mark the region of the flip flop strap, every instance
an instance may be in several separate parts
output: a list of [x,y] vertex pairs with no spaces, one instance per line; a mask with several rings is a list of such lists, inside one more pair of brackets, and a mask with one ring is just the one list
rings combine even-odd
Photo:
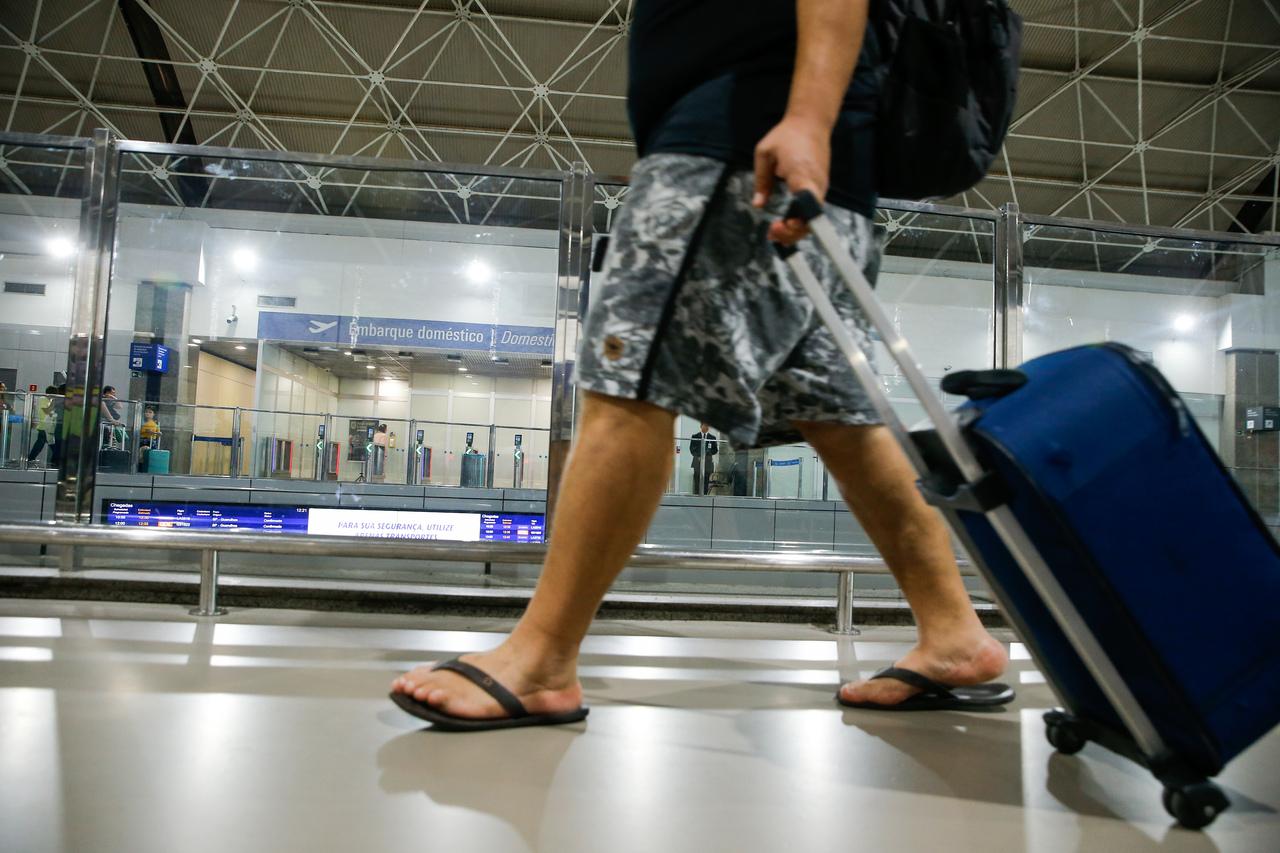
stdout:
[[461,675],[483,690],[502,706],[511,719],[515,719],[528,716],[528,711],[514,694],[482,670],[459,659],[455,659],[435,665],[432,670],[445,670]]
[[928,692],[939,695],[953,695],[951,688],[939,682],[933,680],[915,671],[899,667],[888,667],[878,672],[872,676],[872,680],[884,678],[891,678]]

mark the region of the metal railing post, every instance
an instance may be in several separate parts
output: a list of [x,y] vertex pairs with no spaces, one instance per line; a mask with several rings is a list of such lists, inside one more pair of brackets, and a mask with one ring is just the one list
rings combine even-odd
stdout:
[[583,163],[575,163],[562,186],[559,232],[559,251],[552,381],[547,483],[546,528],[548,535],[552,529],[561,476],[566,465],[575,429],[577,392],[574,382],[576,351],[585,294],[589,284],[593,222],[594,178]]
[[130,465],[130,473],[138,472],[141,455],[141,426],[143,419],[143,401],[128,401],[131,407],[130,426],[131,433],[126,439],[129,445]]
[[485,481],[487,488],[494,488],[495,478],[495,470],[497,461],[496,438],[496,425],[489,425],[488,446],[488,468]]
[[201,560],[199,594],[199,606],[189,610],[189,614],[200,617],[215,617],[227,614],[227,610],[217,607],[217,591],[219,560],[219,551],[212,549],[201,550]]
[[236,478],[241,476],[242,457],[241,438],[242,423],[241,419],[242,411],[240,407],[235,407],[232,412],[230,456],[229,461],[229,477]]
[[99,402],[105,367],[109,289],[117,219],[120,158],[116,140],[108,130],[98,129],[86,154],[84,192],[80,222],[79,247],[73,296],[64,413],[59,425],[62,448],[55,504],[55,518],[62,522],[85,523],[92,522],[94,490],[99,451]]
[[28,392],[24,394],[22,412],[23,432],[24,438],[20,450],[20,455],[18,461],[18,467],[25,469],[30,467],[28,456],[33,443],[33,415],[34,407],[33,400],[35,394]]
[[417,485],[416,479],[417,463],[417,451],[418,447],[416,439],[417,420],[410,418],[408,425],[408,434],[405,439],[406,460],[405,483],[410,486]]
[[860,635],[860,630],[854,626],[854,602],[855,594],[854,573],[850,571],[843,571],[838,576],[836,611],[836,621],[831,633],[840,635],[855,636]]
[[995,255],[994,288],[995,343],[994,352],[994,366],[998,368],[1015,368],[1023,362],[1023,346],[1024,314],[1027,296],[1024,285],[1022,239],[1023,222],[1018,204],[1008,203],[1001,207],[995,226],[994,251]]

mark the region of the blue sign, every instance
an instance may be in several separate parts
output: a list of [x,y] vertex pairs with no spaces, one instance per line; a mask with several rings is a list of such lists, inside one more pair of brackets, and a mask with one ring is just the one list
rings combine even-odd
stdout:
[[798,457],[794,459],[783,460],[773,459],[768,462],[771,467],[787,467],[800,465],[801,461]]
[[169,367],[170,351],[168,347],[158,344],[130,343],[130,371],[166,374]]
[[462,350],[498,351],[517,353],[550,354],[554,351],[554,328],[406,319],[275,312],[259,312],[257,334],[260,339],[352,346],[367,345],[388,345],[457,351]]

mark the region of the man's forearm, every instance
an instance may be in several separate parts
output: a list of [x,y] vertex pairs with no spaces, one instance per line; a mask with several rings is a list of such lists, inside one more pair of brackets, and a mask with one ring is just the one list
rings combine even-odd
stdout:
[[867,21],[869,0],[796,0],[798,32],[797,54],[786,117],[810,121],[826,128],[833,127],[853,74],[861,47]]

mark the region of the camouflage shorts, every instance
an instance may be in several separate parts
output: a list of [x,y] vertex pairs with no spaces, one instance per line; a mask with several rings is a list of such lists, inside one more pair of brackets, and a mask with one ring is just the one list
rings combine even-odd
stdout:
[[[800,441],[794,420],[868,424],[880,421],[850,367],[797,284],[766,240],[767,226],[787,204],[777,193],[766,212],[750,207],[754,177],[709,158],[680,154],[655,154],[641,159],[633,169],[631,190],[615,224],[601,272],[594,277],[577,365],[578,387],[605,395],[640,400],[707,422],[724,433],[739,449]],[[830,205],[827,212],[852,253],[873,283],[879,259],[879,245],[869,219]],[[830,261],[807,239],[802,249],[842,315],[871,357],[867,325]]]

